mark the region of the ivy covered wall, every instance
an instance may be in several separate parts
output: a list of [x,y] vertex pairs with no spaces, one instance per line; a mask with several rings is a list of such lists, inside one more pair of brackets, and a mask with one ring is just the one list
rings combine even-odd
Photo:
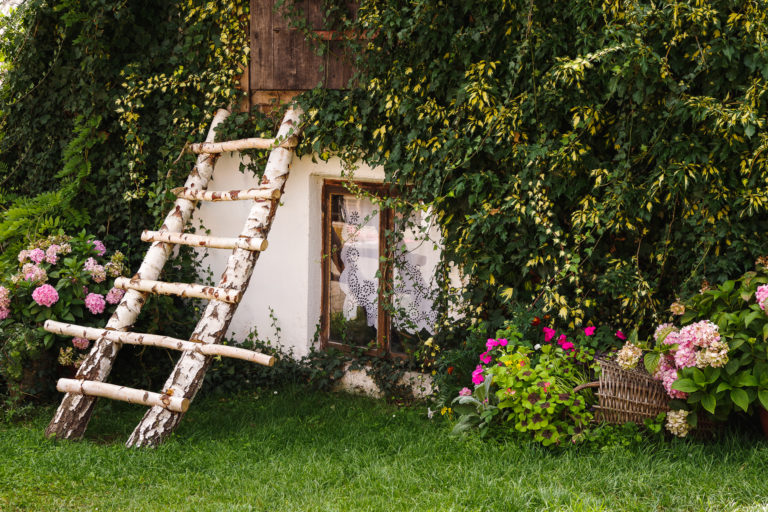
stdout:
[[[739,274],[768,250],[768,135],[765,130],[768,111],[768,3],[764,1],[694,0],[668,2],[558,1],[371,0],[362,3],[357,24],[346,24],[360,48],[358,87],[342,94],[318,89],[303,100],[310,117],[305,144],[319,153],[339,151],[351,162],[358,158],[384,167],[389,181],[401,187],[407,203],[430,205],[442,224],[445,263],[460,267],[469,280],[462,296],[471,307],[468,317],[499,323],[518,305],[541,307],[561,326],[613,321],[626,330],[662,318],[673,299]],[[446,286],[445,299],[454,295]]]

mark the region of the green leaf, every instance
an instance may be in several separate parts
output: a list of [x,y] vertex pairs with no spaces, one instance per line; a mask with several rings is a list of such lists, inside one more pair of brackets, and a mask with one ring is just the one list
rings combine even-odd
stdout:
[[644,357],[644,365],[649,374],[655,374],[660,358],[660,354],[653,352],[647,352]]
[[707,393],[702,396],[701,403],[703,408],[712,414],[714,414],[716,405],[716,398],[712,395]]
[[731,381],[732,385],[738,387],[744,387],[757,386],[758,383],[756,378],[748,370],[740,373],[735,376]]
[[745,327],[749,327],[749,326],[757,317],[762,316],[766,313],[759,311],[753,311],[747,315],[746,316],[744,320],[744,323]]
[[706,379],[704,373],[698,368],[693,367],[691,373],[693,380],[698,388],[703,388],[706,383]]
[[733,290],[735,285],[735,281],[731,280],[728,280],[719,287],[720,290],[724,292],[729,293]]
[[725,382],[721,382],[717,387],[716,389],[716,393],[719,393],[725,390],[731,390],[732,386],[729,384]]
[[694,392],[699,389],[692,379],[682,378],[684,379],[679,379],[672,384],[672,388],[680,391],[687,392]]
[[768,410],[768,390],[761,390],[759,391],[758,392],[758,398],[761,404],[764,409]]
[[730,391],[730,397],[734,404],[746,412],[749,405],[749,401],[747,393],[741,389],[734,389]]

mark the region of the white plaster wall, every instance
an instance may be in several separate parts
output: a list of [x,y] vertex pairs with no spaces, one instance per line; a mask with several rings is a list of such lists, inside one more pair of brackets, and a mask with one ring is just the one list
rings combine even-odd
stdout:
[[[320,319],[321,289],[321,201],[322,183],[324,179],[342,177],[341,162],[337,159],[313,162],[311,157],[307,156],[300,159],[294,158],[284,193],[268,238],[269,247],[259,258],[249,285],[230,326],[229,338],[240,342],[255,327],[261,339],[279,343],[284,350],[292,350],[297,358],[305,355],[309,350]],[[192,225],[201,224],[215,236],[238,236],[251,204],[247,201],[226,202],[203,203],[195,213]],[[225,153],[217,163],[209,189],[222,190],[241,189],[257,186],[257,180],[248,173],[239,173],[239,159]],[[230,251],[212,249],[205,252],[204,264],[211,267],[214,281],[218,281],[225,267]],[[354,171],[355,180],[375,182],[383,180],[383,170],[362,166]],[[270,317],[270,307],[274,312],[280,332],[278,339]]]

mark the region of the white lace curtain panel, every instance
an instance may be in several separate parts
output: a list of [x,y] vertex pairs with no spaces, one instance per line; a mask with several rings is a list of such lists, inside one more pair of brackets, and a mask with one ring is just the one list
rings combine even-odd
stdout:
[[[344,224],[341,235],[343,243],[340,253],[343,269],[339,278],[340,289],[345,295],[343,310],[344,317],[349,320],[356,318],[359,306],[364,309],[368,326],[378,326],[378,279],[376,275],[379,268],[379,215],[372,203],[367,200],[350,196],[343,196],[340,211]],[[424,278],[423,267],[426,257],[406,251],[397,255],[395,274],[395,306],[405,317],[396,316],[393,320],[398,328],[418,332],[424,329],[432,333],[436,319],[431,298],[431,288]]]

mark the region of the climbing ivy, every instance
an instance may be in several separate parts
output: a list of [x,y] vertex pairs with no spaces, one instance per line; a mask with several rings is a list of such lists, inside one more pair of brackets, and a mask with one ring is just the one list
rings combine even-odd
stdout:
[[[371,0],[361,2],[357,20],[345,28],[367,38],[357,61],[356,87],[348,91],[315,90],[301,98],[308,117],[303,148],[327,158],[336,153],[349,163],[359,159],[384,168],[387,181],[399,187],[403,203],[428,205],[442,227],[443,271],[455,265],[465,278],[460,301],[469,318],[490,319],[490,331],[519,304],[543,308],[558,324],[576,326],[609,321],[626,329],[653,324],[675,298],[742,272],[765,252],[768,223],[768,137],[765,130],[768,111],[768,1],[693,0],[662,2],[576,0],[567,2],[448,0]],[[443,299],[454,296],[445,280]]]
[[216,109],[239,104],[238,78],[248,61],[248,2],[240,0],[217,2],[182,0],[172,2],[97,0],[29,0],[2,21],[0,52],[5,59],[0,90],[0,248],[5,255],[14,253],[25,238],[82,227],[130,255],[134,269],[144,250],[138,236],[140,229],[156,226],[173,200],[165,191],[183,182],[194,160],[189,154],[176,161],[185,143],[202,139]]

